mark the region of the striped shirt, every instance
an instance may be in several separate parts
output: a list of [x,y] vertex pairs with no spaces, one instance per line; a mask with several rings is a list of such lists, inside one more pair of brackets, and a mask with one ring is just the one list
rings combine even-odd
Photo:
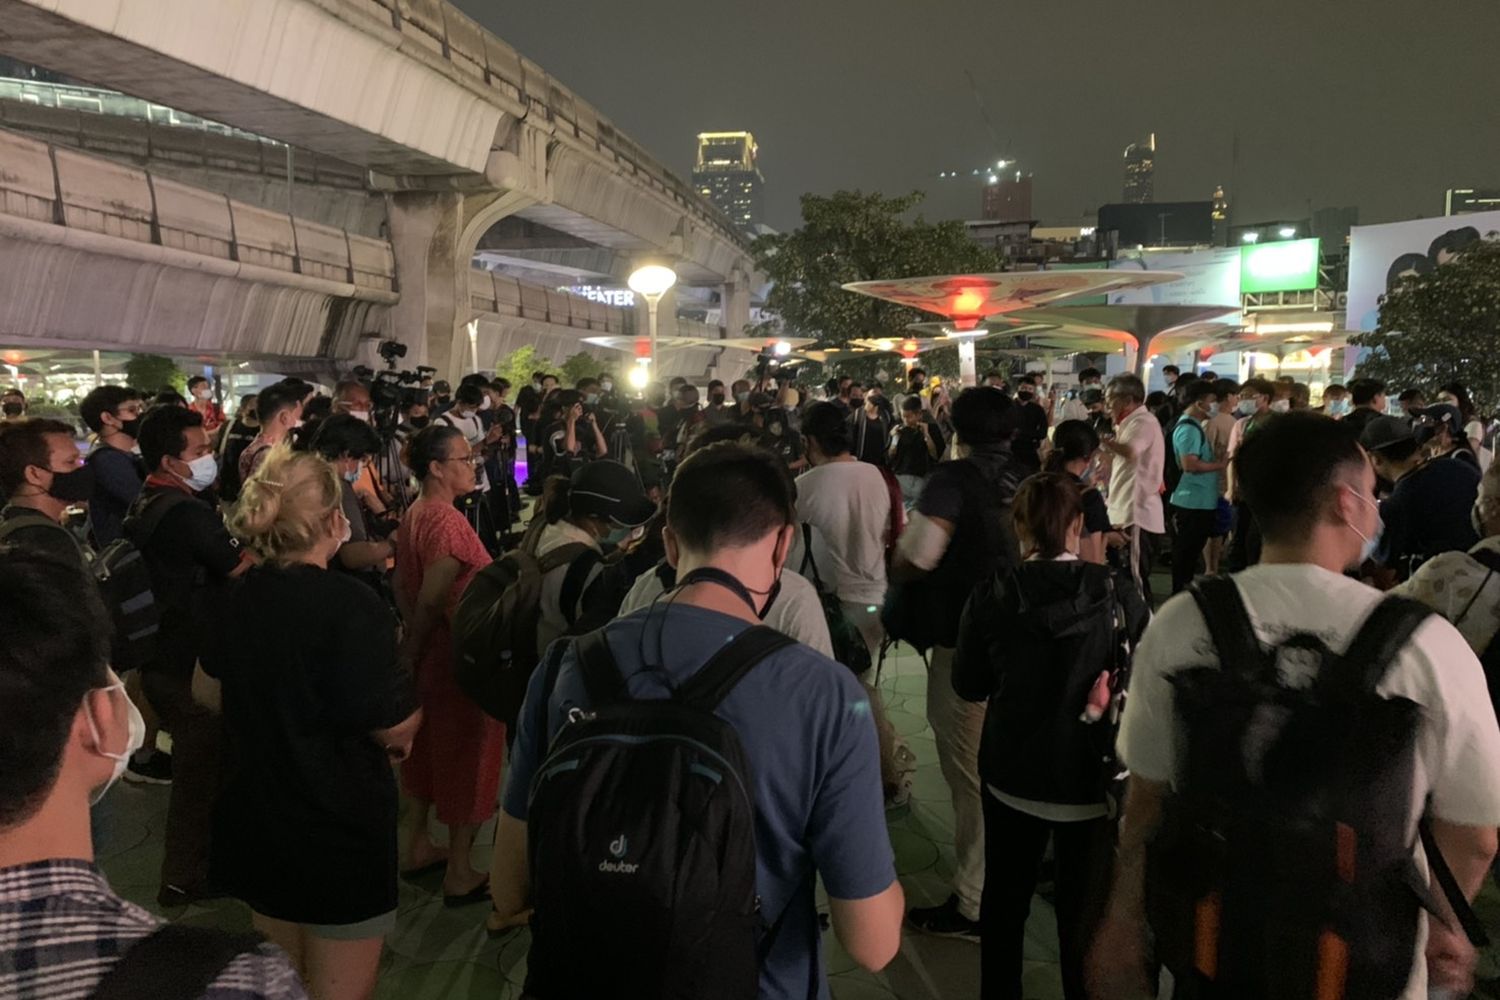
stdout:
[[[49,860],[0,869],[0,996],[12,1000],[87,1000],[102,978],[134,943],[152,933],[163,921],[114,894],[100,870],[83,860]],[[301,981],[280,950],[265,943],[257,951],[236,957],[202,994],[203,1000],[307,1000]]]

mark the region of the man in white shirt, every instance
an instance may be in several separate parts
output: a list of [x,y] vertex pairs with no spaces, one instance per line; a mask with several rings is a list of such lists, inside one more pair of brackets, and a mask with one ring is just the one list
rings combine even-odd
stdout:
[[[1319,415],[1293,413],[1269,422],[1240,450],[1237,473],[1241,493],[1252,508],[1263,536],[1262,563],[1232,577],[1261,644],[1278,645],[1295,634],[1314,634],[1335,651],[1344,651],[1382,594],[1342,574],[1360,562],[1382,527],[1373,494],[1376,476],[1349,428]],[[1414,701],[1421,709],[1415,749],[1408,842],[1417,842],[1416,820],[1426,811],[1437,844],[1465,894],[1473,899],[1496,852],[1496,827],[1500,822],[1500,736],[1480,665],[1455,627],[1435,614],[1418,626],[1376,687],[1377,694]],[[1090,996],[1101,999],[1144,996],[1145,848],[1157,832],[1164,802],[1176,787],[1180,722],[1174,711],[1174,672],[1215,662],[1205,622],[1192,597],[1180,594],[1162,608],[1138,647],[1118,747],[1131,776],[1119,840],[1115,889],[1093,949]],[[1402,1000],[1423,1000],[1431,988],[1464,997],[1472,984],[1474,950],[1449,914],[1445,920],[1422,920],[1417,932],[1418,950]],[[1307,660],[1279,658],[1281,683],[1299,688],[1311,682]],[[1442,891],[1434,883],[1433,896],[1447,909]],[[1425,867],[1425,855],[1413,849],[1417,864]]]
[[1113,454],[1107,498],[1111,523],[1124,535],[1130,547],[1130,563],[1148,607],[1153,602],[1149,580],[1156,543],[1165,530],[1161,493],[1165,452],[1165,440],[1160,421],[1144,406],[1145,388],[1140,378],[1132,374],[1122,374],[1110,379],[1104,400],[1114,422],[1115,434],[1102,440],[1103,447]]
[[[884,631],[879,617],[887,586],[885,544],[892,517],[891,493],[879,467],[859,459],[853,452],[853,432],[850,422],[834,403],[818,403],[803,415],[801,428],[807,459],[814,467],[797,478],[797,511],[800,522],[811,527],[802,537],[811,537],[810,551],[794,549],[795,567],[805,576],[819,580],[823,589],[838,597],[846,618],[860,631],[873,661],[877,659]],[[899,796],[902,779],[897,740],[870,669],[862,679],[869,692],[881,748],[882,778],[888,797]]]

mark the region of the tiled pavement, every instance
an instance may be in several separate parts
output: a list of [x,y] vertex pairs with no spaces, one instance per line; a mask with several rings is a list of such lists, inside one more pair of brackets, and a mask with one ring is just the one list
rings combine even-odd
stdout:
[[[456,910],[442,907],[438,873],[416,883],[402,882],[398,926],[384,953],[378,997],[384,1000],[426,1000],[430,998],[518,999],[525,969],[526,933],[520,930],[491,941],[482,928],[487,909],[482,905]],[[925,671],[917,656],[902,648],[893,661],[888,659],[881,683],[897,730],[907,738],[918,759],[911,804],[889,815],[889,830],[909,905],[926,905],[944,900],[953,868],[951,805],[936,763],[934,744],[925,720]],[[858,970],[829,932],[824,939],[834,998],[838,1000],[953,1000],[978,996],[978,948],[971,943],[929,937],[907,930],[899,957],[879,975]],[[154,911],[167,795],[165,789],[123,785],[109,793],[114,810],[101,853],[102,864],[117,892]],[[1050,905],[1037,897],[1027,931],[1026,1000],[1052,1000],[1061,996],[1057,967],[1057,944]],[[238,902],[224,901],[170,912],[167,916],[188,923],[248,928],[249,912]],[[1500,963],[1494,949],[1481,959],[1482,988],[1476,996],[1500,1000]],[[1480,914],[1493,934],[1500,930],[1500,894],[1491,882],[1480,900]],[[476,865],[487,869],[492,827],[483,829],[476,850]]]

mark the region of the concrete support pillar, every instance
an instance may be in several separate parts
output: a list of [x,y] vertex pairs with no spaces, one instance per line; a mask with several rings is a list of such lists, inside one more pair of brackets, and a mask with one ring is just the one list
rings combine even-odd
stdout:
[[427,364],[437,369],[437,377],[455,383],[469,363],[466,357],[454,355],[453,344],[460,323],[470,319],[467,301],[468,256],[460,253],[460,236],[463,226],[463,195],[456,192],[399,192],[389,196],[389,223],[401,299],[392,311],[392,336],[409,346],[406,365]]
[[744,337],[746,328],[750,322],[750,290],[748,278],[737,271],[721,286],[721,317],[726,337]]

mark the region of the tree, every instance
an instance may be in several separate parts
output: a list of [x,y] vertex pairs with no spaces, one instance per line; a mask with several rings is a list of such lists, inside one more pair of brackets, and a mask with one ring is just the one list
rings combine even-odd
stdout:
[[1378,379],[1396,389],[1421,388],[1431,400],[1441,385],[1455,380],[1464,383],[1476,404],[1485,412],[1500,405],[1500,239],[1492,237],[1470,245],[1451,261],[1422,275],[1406,277],[1381,299],[1376,331],[1350,337],[1350,344],[1371,349],[1367,358],[1358,365],[1357,375]]
[[562,377],[562,369],[544,357],[540,357],[533,346],[527,345],[517,349],[497,365],[495,374],[508,380],[517,392],[521,386],[530,384],[534,372],[541,372]]
[[179,392],[186,392],[186,373],[179,368],[171,358],[159,355],[132,353],[124,366],[127,384],[149,394],[154,394],[166,388],[172,388]]
[[587,351],[579,351],[562,362],[561,367],[563,383],[570,388],[582,379],[588,377],[598,377],[605,368],[604,363]]
[[[801,199],[803,224],[793,232],[759,237],[752,246],[758,268],[774,282],[765,307],[780,318],[786,335],[817,337],[819,347],[841,347],[858,338],[903,340],[909,323],[935,320],[934,316],[880,300],[843,291],[841,285],[848,282],[954,273],[983,273],[1001,270],[1000,255],[971,241],[961,222],[929,223],[919,216],[909,222],[907,216],[925,197],[920,191],[896,197],[842,190],[829,197],[806,195]],[[868,364],[839,364],[840,371],[861,368],[899,370],[898,360],[882,355]]]

